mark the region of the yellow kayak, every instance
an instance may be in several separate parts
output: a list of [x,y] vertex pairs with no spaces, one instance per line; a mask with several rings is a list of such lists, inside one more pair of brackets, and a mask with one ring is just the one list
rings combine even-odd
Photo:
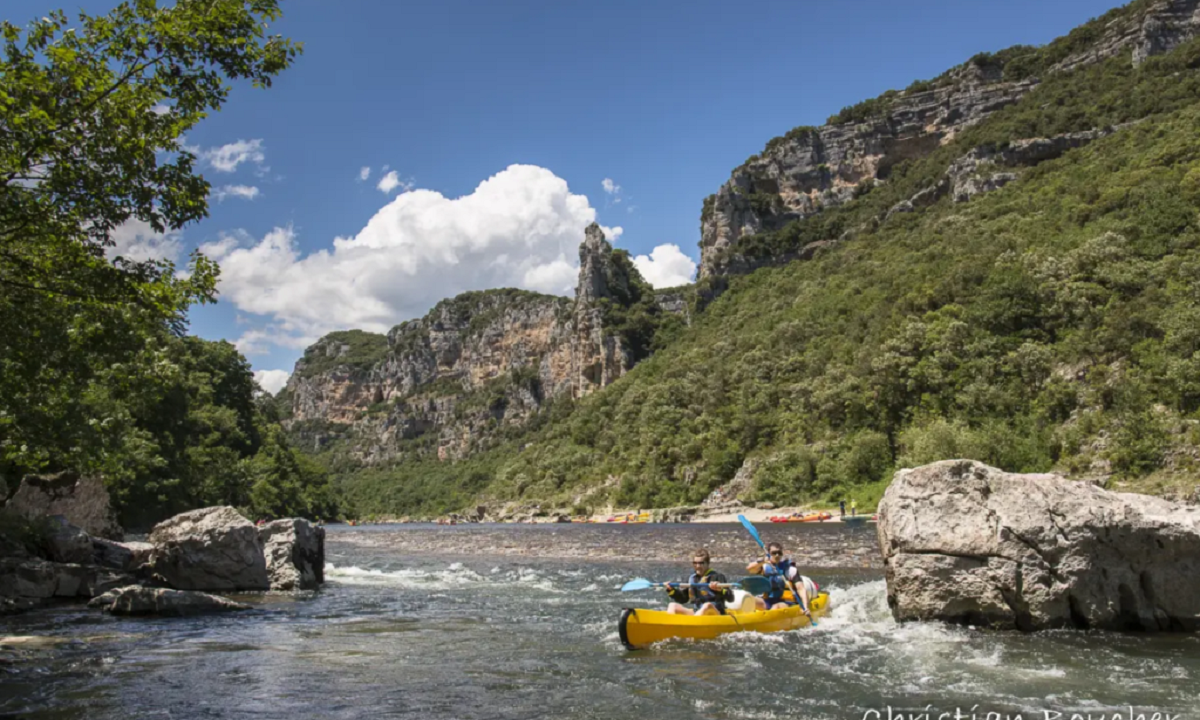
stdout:
[[[667,639],[676,638],[711,639],[727,633],[746,631],[765,633],[800,629],[810,625],[810,619],[796,606],[774,610],[743,612],[731,609],[724,615],[691,616],[671,614],[663,611],[627,608],[622,611],[619,621],[619,633],[621,641],[627,648],[634,649]],[[821,593],[809,602],[813,617],[820,617],[828,612],[828,593]]]

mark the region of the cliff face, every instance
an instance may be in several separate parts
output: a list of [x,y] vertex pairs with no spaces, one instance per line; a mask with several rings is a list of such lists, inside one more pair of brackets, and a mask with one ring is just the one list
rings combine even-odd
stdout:
[[[817,128],[798,128],[769,142],[763,152],[735,169],[726,183],[705,201],[701,217],[701,278],[749,272],[765,262],[748,262],[731,251],[741,237],[781,228],[788,223],[853,200],[865,182],[885,183],[893,165],[926,155],[954,138],[961,130],[1014,103],[1039,84],[1037,76],[1006,81],[1003,64],[968,62],[934,81],[900,93],[888,93],[854,113]],[[1127,6],[1108,22],[1099,21],[1079,29],[1097,37],[1049,68],[1049,72],[1066,71],[1128,52],[1134,64],[1170,50],[1200,33],[1200,0],[1162,0]]]
[[[425,317],[401,323],[384,336],[356,331],[332,333],[307,349],[286,386],[292,413],[287,426],[303,445],[315,450],[334,436],[348,439],[352,456],[365,463],[387,462],[408,452],[458,458],[493,440],[500,428],[524,424],[552,398],[579,398],[620,378],[634,364],[624,339],[604,322],[606,306],[621,304],[638,281],[618,259],[597,224],[587,228],[580,250],[580,271],[575,300],[512,289],[470,292],[437,304]],[[671,310],[684,311],[669,299],[662,300]]]

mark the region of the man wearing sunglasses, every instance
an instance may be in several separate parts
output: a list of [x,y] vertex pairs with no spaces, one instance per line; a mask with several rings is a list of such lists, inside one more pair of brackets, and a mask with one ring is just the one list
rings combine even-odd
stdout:
[[[692,564],[694,572],[678,587],[667,587],[667,593],[672,601],[667,610],[670,614],[691,615],[716,615],[725,613],[725,603],[734,600],[733,590],[727,586],[727,577],[710,568],[710,554],[706,548],[698,548],[693,554]],[[692,604],[692,609],[686,606]]]
[[760,610],[784,608],[798,604],[794,601],[784,600],[784,592],[793,584],[799,594],[799,605],[805,614],[809,615],[809,598],[817,593],[818,587],[815,582],[799,573],[798,569],[790,558],[785,558],[782,544],[772,541],[767,546],[770,563],[757,561],[750,564],[747,569],[751,574],[762,574],[771,580],[771,591],[761,598],[755,597],[756,609]]

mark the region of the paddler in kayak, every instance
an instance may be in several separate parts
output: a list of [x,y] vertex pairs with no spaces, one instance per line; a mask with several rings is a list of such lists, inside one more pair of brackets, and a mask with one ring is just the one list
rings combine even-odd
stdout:
[[799,604],[804,614],[809,615],[809,598],[817,595],[819,589],[815,582],[800,574],[792,559],[784,557],[784,549],[779,542],[770,542],[767,546],[770,563],[765,563],[760,561],[752,562],[746,569],[752,574],[762,574],[771,580],[771,591],[764,596],[755,598],[756,610],[763,610],[784,608],[798,604],[793,600],[784,600],[784,593],[793,583],[799,593]]
[[[667,587],[667,593],[672,601],[667,609],[668,613],[680,615],[717,615],[725,613],[725,603],[734,600],[733,590],[725,585],[727,578],[710,567],[710,554],[706,548],[698,548],[693,554],[692,562],[693,572],[680,587]],[[688,604],[694,606],[689,609]]]

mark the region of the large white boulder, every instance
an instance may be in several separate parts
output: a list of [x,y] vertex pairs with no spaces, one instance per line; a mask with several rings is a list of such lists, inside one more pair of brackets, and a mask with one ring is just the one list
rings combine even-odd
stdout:
[[51,475],[30,475],[25,477],[14,496],[10,498],[5,507],[28,517],[62,515],[71,524],[93,536],[116,540],[122,539],[122,532],[111,507],[109,494],[100,479],[68,471]]
[[885,562],[888,601],[896,620],[936,620],[1029,630],[1058,627],[1189,631],[1200,629],[1200,508],[1148,496],[1109,492],[1088,483],[1072,482],[1051,474],[1010,474],[970,460],[950,460],[897,472],[879,507],[878,537]]
[[315,590],[324,580],[324,527],[314,527],[308,520],[297,518],[275,520],[259,528],[259,538],[263,544],[271,590]]
[[154,546],[147,564],[149,570],[175,589],[224,591],[247,590],[267,590],[270,585],[262,546],[255,526],[231,507],[223,506],[189,511],[161,522],[152,529],[148,539]]

